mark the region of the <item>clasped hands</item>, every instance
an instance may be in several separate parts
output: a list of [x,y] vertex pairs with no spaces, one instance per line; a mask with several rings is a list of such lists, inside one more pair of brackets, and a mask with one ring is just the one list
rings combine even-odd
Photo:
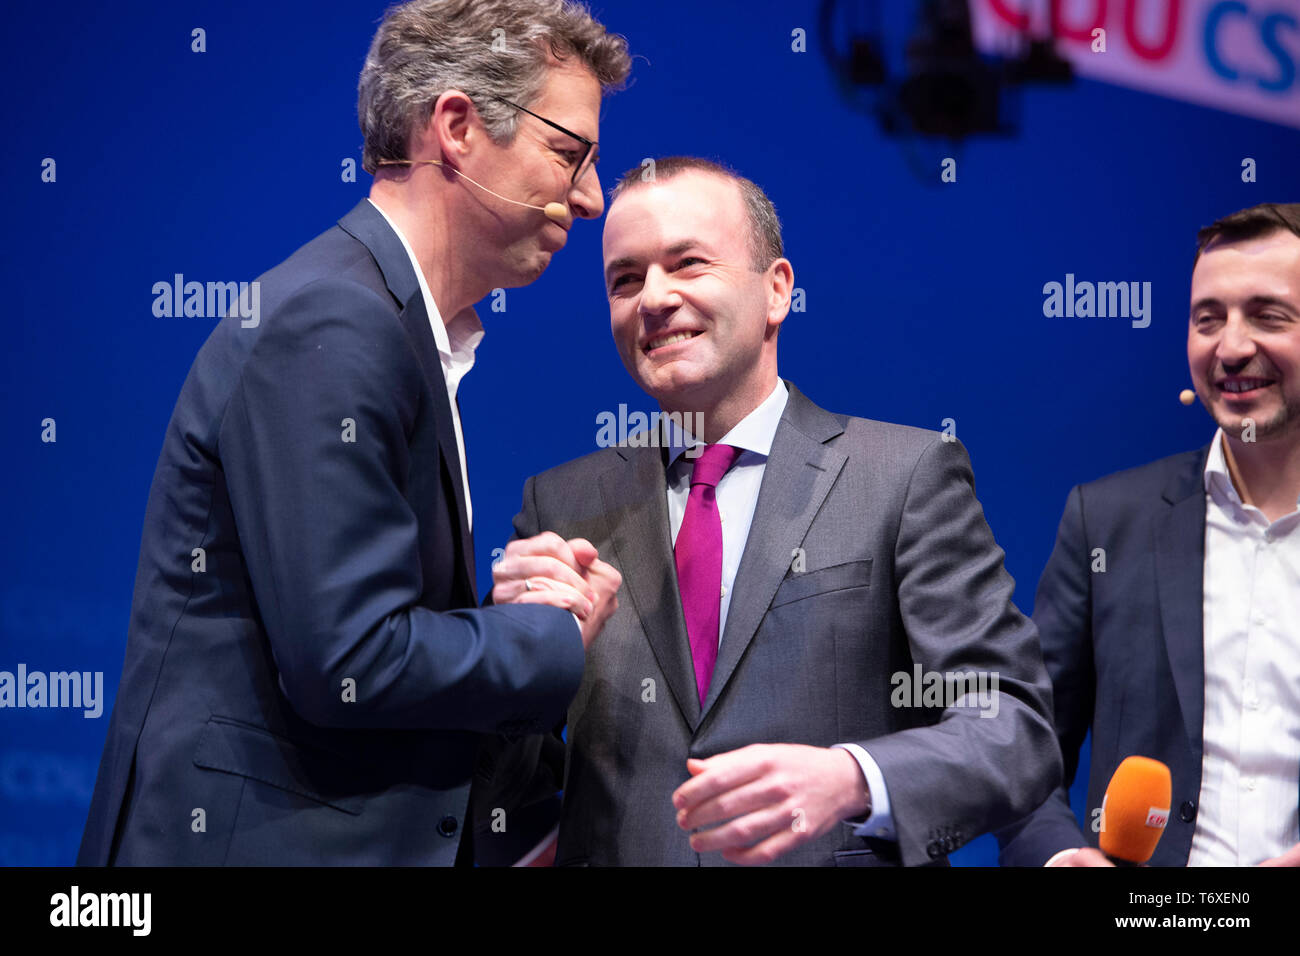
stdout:
[[605,623],[618,607],[617,594],[622,581],[620,573],[612,566],[598,557],[597,550],[587,539],[577,538],[566,540],[549,531],[530,538],[513,540],[507,544],[504,557],[493,567],[494,587],[492,593],[493,604],[524,603],[545,604],[569,610],[578,618],[584,649],[588,650]]

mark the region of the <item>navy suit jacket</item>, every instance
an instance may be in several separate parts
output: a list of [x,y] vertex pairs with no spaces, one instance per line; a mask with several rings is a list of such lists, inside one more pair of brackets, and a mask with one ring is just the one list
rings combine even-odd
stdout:
[[[1142,755],[1165,762],[1173,775],[1170,819],[1150,864],[1185,866],[1192,841],[1201,781],[1204,680],[1202,590],[1206,504],[1203,476],[1209,445],[1078,486],[1070,491],[1054,549],[1039,584],[1034,615],[1053,688],[1056,727],[1065,767],[1064,783],[1043,806],[1021,822],[999,834],[1002,864],[1039,866],[1062,848],[1098,845],[1099,810],[1109,779],[1125,756]],[[1077,770],[1080,746],[1092,728],[1091,766],[1084,829],[1079,826],[1066,795]]]
[[487,734],[541,732],[558,720],[582,680],[583,647],[569,612],[539,605],[476,609],[473,553],[448,394],[418,279],[397,234],[365,199],[337,224],[260,278],[261,313],[255,325],[233,314],[220,322],[196,358],[174,408],[148,499],[124,668],[79,856],[81,864],[449,864],[457,857],[479,745]]

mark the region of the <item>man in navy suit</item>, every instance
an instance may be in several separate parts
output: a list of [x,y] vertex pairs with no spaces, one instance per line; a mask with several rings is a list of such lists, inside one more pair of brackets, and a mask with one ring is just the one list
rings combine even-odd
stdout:
[[530,284],[563,245],[574,218],[597,218],[604,207],[594,165],[600,100],[629,72],[626,45],[575,5],[516,0],[470,4],[420,0],[389,10],[373,41],[360,81],[359,112],[372,193],[333,227],[258,279],[261,311],[250,320],[235,313],[218,325],[193,364],[172,415],[148,500],[124,669],[80,853],[81,864],[446,864],[470,858],[465,812],[483,735],[544,731],[561,715],[582,679],[585,649],[614,608],[619,576],[588,547],[543,534],[526,545],[554,586],[526,588],[518,605],[477,609],[470,500],[456,391],[483,333],[471,305],[494,288]]
[[[1220,427],[1209,445],[1073,488],[1069,496],[1054,550],[1039,584],[1034,615],[1054,689],[1055,719],[1066,770],[1064,785],[1035,813],[999,835],[1004,865],[1110,865],[1096,848],[1104,789],[1120,761],[1133,754],[1157,758],[1171,769],[1173,792],[1166,828],[1151,865],[1300,865],[1300,615],[1300,335],[1300,204],[1264,204],[1230,215],[1201,230],[1192,281],[1187,360],[1197,395]],[[1093,741],[1085,828],[1080,829],[1066,797],[1088,729]]]

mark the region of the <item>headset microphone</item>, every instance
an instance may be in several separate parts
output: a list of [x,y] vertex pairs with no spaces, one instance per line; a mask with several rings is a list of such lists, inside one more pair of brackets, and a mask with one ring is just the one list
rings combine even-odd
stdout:
[[[507,198],[482,185],[453,166],[447,166],[454,172],[482,190],[505,202],[532,209],[542,212],[547,218],[563,226],[568,217],[567,208],[561,203],[552,201],[543,206],[539,206]],[[376,165],[393,165],[426,164],[441,166],[446,166],[442,161],[434,160],[408,160],[404,161],[384,160],[379,160]]]
[[1185,389],[1180,392],[1179,399],[1182,404],[1189,407],[1195,400],[1196,396],[1195,392],[1190,389]]

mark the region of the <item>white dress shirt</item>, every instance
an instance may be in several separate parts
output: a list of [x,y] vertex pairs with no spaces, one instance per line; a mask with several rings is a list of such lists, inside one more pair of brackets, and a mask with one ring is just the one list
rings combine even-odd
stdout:
[[[1214,437],[1203,474],[1206,502],[1203,577],[1204,698],[1202,780],[1188,866],[1251,865],[1279,855],[1300,840],[1300,815],[1297,804],[1300,775],[1300,565],[1300,499],[1296,511],[1272,523],[1257,507],[1243,504],[1227,469],[1221,429]],[[1048,866],[1077,851],[1068,848],[1051,857]]]
[[1205,669],[1202,778],[1196,822],[1188,865],[1253,865],[1282,853],[1300,841],[1299,783],[1300,777],[1300,529],[1300,499],[1296,510],[1272,523],[1257,507],[1243,503],[1232,482],[1225,460],[1221,430],[1213,440],[1203,477],[1207,500],[1203,586],[1203,633]]
[[468,481],[466,455],[457,397],[459,383],[474,365],[476,348],[483,338],[484,330],[473,308],[468,307],[459,313],[449,322],[445,324],[430,291],[417,258],[405,235],[378,205],[368,200],[384,217],[401,242],[410,259],[418,281],[439,355],[449,399],[459,457],[468,523],[472,530],[472,506]]
[[[719,616],[719,644],[725,629],[733,585],[751,526],[766,463],[790,393],[779,378],[776,387],[767,398],[720,439],[719,443],[741,448],[742,452],[718,483],[715,495],[721,522],[723,555]],[[690,478],[695,458],[684,458],[686,450],[705,443],[681,429],[675,418],[665,417],[668,434],[669,460],[667,475],[667,501],[671,538],[674,546],[683,521],[690,490]],[[865,821],[854,821],[855,835],[896,840],[886,785],[881,770],[865,749],[855,744],[836,745],[853,755],[861,768],[871,793],[872,813]],[[690,424],[690,417],[683,416],[685,424]]]

